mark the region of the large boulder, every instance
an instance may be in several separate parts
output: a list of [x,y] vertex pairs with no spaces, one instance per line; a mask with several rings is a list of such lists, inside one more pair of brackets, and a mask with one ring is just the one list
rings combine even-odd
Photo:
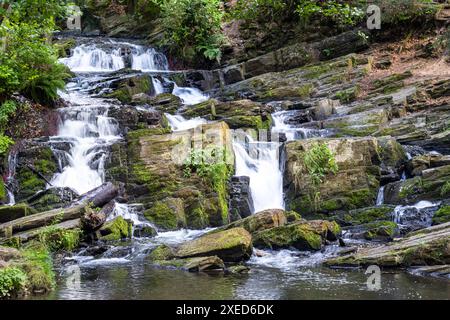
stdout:
[[210,256],[217,256],[225,262],[237,262],[249,259],[252,253],[252,237],[244,228],[234,228],[222,231],[205,235],[201,237],[183,244],[175,251],[175,256],[179,258],[203,257]]
[[135,95],[143,93],[146,94],[151,94],[154,90],[152,83],[148,75],[144,74],[145,75],[135,75],[126,77],[113,82],[112,83],[110,88],[112,92],[105,94],[105,97],[110,98],[115,98],[124,103],[131,103]]
[[321,220],[314,220],[310,221],[302,220],[291,224],[285,225],[261,231],[255,233],[253,242],[255,247],[262,248],[279,249],[293,247],[299,250],[316,251],[321,249],[326,240],[333,241],[337,239],[342,231],[337,223]]
[[[284,182],[286,190],[288,204],[291,209],[299,212],[303,215],[315,212],[330,212],[342,209],[355,209],[375,205],[379,184],[381,159],[378,152],[379,146],[375,138],[344,138],[342,139],[312,139],[289,142],[286,146],[286,166]],[[321,180],[315,179],[319,168],[308,167],[305,158],[310,156],[327,157],[327,161],[334,162],[338,168],[336,172],[325,172],[325,176]],[[328,151],[325,155],[323,144]],[[323,146],[318,150],[317,145]],[[323,155],[315,153],[324,153]]]
[[[143,204],[145,217],[159,228],[165,230],[173,230],[186,227],[193,229],[200,229],[210,226],[220,226],[229,223],[227,181],[232,172],[233,158],[231,138],[228,126],[223,122],[203,125],[195,129],[169,134],[166,129],[159,128],[130,131],[127,135],[127,143],[115,146],[115,152],[110,156],[111,161],[107,165],[106,174],[112,176],[115,180],[126,184],[126,191],[130,200]],[[197,172],[195,167],[185,163],[186,159],[202,151],[212,162],[205,165],[214,168],[214,175],[203,172]],[[193,144],[196,149],[192,149]]]
[[252,215],[241,220],[236,221],[222,228],[223,229],[231,229],[237,227],[241,227],[248,231],[249,233],[253,234],[260,231],[273,228],[278,227],[285,225],[288,221],[284,210],[278,209],[269,209]]

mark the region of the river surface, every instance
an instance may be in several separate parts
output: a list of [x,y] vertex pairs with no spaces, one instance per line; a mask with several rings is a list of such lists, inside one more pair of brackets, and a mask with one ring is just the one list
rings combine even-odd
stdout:
[[[380,290],[375,290],[367,285],[368,276],[363,270],[345,269],[338,270],[321,267],[321,262],[336,253],[338,246],[327,246],[322,252],[308,253],[288,250],[274,251],[258,251],[246,264],[251,270],[246,274],[200,274],[171,269],[160,268],[145,260],[145,256],[160,243],[178,244],[199,236],[209,230],[195,231],[160,232],[155,238],[136,238],[124,243],[112,246],[105,252],[92,256],[86,248],[63,260],[57,268],[57,289],[50,294],[39,299],[262,299],[450,299],[450,281],[414,275],[405,271],[382,272]],[[69,143],[68,151],[58,153],[61,170],[52,180],[54,185],[71,188],[82,194],[105,182],[104,165],[109,146],[121,139],[116,120],[108,116],[108,109],[118,105],[90,93],[97,79],[107,78],[107,74],[122,69],[126,65],[118,46],[126,46],[131,53],[131,68],[148,73],[154,85],[155,94],[169,91],[181,98],[186,106],[206,100],[208,96],[195,88],[181,87],[163,76],[168,70],[167,58],[156,50],[125,42],[116,42],[109,40],[98,46],[93,41],[78,46],[71,57],[61,60],[79,75],[60,96],[68,102],[68,107],[60,110],[63,119],[57,136],[50,138],[55,143]],[[284,208],[282,184],[283,171],[279,151],[281,143],[254,141],[248,136],[246,144],[235,142],[234,149],[236,156],[236,174],[250,176],[250,187],[256,211],[275,208]],[[290,116],[289,112],[279,111],[273,115],[275,125],[271,132],[285,134],[287,140],[304,139],[320,136],[326,136],[326,132],[296,128],[286,124],[285,120]],[[187,120],[179,115],[166,115],[174,131],[186,130],[207,122],[200,118]],[[133,208],[132,204],[117,204],[112,217],[120,215],[133,221],[135,225],[148,224]],[[409,208],[398,208],[398,219],[408,217],[404,214]],[[150,72],[159,72],[158,76],[153,76]],[[378,205],[384,200],[379,197]]]

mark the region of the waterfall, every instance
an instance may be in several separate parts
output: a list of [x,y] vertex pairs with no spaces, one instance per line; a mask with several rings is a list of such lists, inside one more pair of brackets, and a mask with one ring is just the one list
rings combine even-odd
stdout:
[[85,44],[75,47],[71,56],[71,57],[59,59],[60,61],[68,67],[72,72],[107,72],[119,70],[125,67],[124,61],[120,53],[120,49],[115,49],[108,53],[104,50],[99,48],[95,45],[83,45]]
[[421,201],[413,205],[408,205],[404,206],[400,205],[395,208],[393,215],[393,221],[398,224],[401,231],[405,233],[408,232],[424,228],[431,226],[433,214],[438,210],[440,203],[435,203],[427,201]]
[[120,42],[111,41],[104,43],[101,48],[94,44],[82,44],[74,48],[71,57],[59,59],[62,63],[69,67],[71,71],[80,73],[89,72],[110,72],[119,70],[126,67],[130,67],[134,70],[139,70],[144,72],[161,71],[168,70],[168,62],[166,56],[153,48],[149,48],[125,42]]
[[[59,125],[58,135],[51,138],[50,142],[65,142],[71,145],[69,152],[65,154],[59,153],[55,154],[60,163],[65,163],[61,172],[55,174],[51,181],[51,185],[57,187],[70,187],[80,194],[83,194],[101,185],[104,181],[104,163],[106,159],[107,147],[120,138],[117,124],[115,120],[106,116],[109,105],[101,99],[93,98],[77,90],[80,89],[76,87],[68,93],[59,93],[70,105],[70,107],[60,109],[62,121]],[[63,155],[66,161],[62,161]]]
[[133,46],[137,52],[132,54],[132,70],[140,70],[144,72],[159,71],[164,70],[168,70],[168,63],[167,59],[165,55],[156,51],[155,49],[151,48],[146,50],[141,46]]
[[165,115],[167,119],[172,130],[176,132],[177,131],[182,131],[194,128],[200,125],[207,123],[208,122],[204,119],[200,117],[193,118],[189,120],[187,120],[183,117],[180,115],[171,115],[166,113]]
[[200,90],[196,88],[186,87],[178,87],[175,82],[174,84],[174,88],[172,94],[179,97],[181,99],[183,103],[187,105],[191,105],[200,103],[209,99],[210,98],[206,95]]
[[6,179],[6,184],[7,188],[6,189],[8,196],[8,205],[12,206],[16,204],[14,193],[12,192],[15,173],[16,173],[17,159],[17,151],[11,151],[8,156],[8,171]]
[[255,212],[259,212],[268,209],[284,209],[283,190],[283,174],[280,168],[279,154],[280,144],[275,142],[248,142],[248,152],[241,142],[234,142],[233,146],[235,154],[236,168],[236,176],[246,176],[250,177],[250,188],[253,200]]
[[378,192],[376,203],[376,206],[380,206],[384,204],[384,194],[385,186],[381,186]]
[[300,139],[305,139],[321,137],[325,137],[329,134],[328,130],[322,129],[322,130],[297,127],[286,123],[289,118],[296,112],[294,111],[279,111],[272,114],[273,124],[272,132],[277,134],[283,133],[286,137],[286,141],[292,141]]
[[151,78],[155,94],[156,95],[158,95],[164,93],[164,87],[161,81],[155,77],[153,76],[151,76]]

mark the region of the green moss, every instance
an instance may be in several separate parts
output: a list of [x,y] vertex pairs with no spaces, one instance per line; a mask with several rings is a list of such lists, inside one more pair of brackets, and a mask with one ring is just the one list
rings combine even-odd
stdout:
[[405,199],[412,195],[413,195],[421,192],[418,190],[422,190],[423,186],[423,182],[421,177],[414,177],[414,178],[406,180],[402,185],[399,192],[399,198],[401,199]]
[[260,116],[234,116],[226,119],[225,120],[226,123],[233,129],[245,128],[258,129],[267,129],[271,126],[271,121],[263,121]]
[[350,103],[356,100],[357,99],[360,92],[360,90],[359,86],[355,86],[348,89],[340,91],[335,94],[335,97],[342,103],[347,104],[345,103]]
[[254,246],[275,249],[294,247],[300,250],[320,250],[322,245],[322,239],[320,235],[316,233],[306,224],[294,224],[285,226],[277,227],[259,232],[254,235]]
[[124,219],[124,218],[120,216],[104,224],[100,231],[101,237],[100,235],[99,240],[108,241],[112,241],[119,240],[131,237],[131,224]]
[[367,230],[364,235],[367,240],[382,239],[393,239],[394,236],[398,228],[397,224],[391,221],[376,221],[378,222],[374,222],[364,225],[367,229]]
[[138,139],[141,137],[145,136],[160,135],[167,134],[171,132],[170,128],[166,127],[162,128],[151,128],[134,130],[127,133],[127,139]]
[[373,207],[356,210],[351,211],[343,217],[345,222],[355,225],[370,223],[379,220],[388,220],[391,218],[394,208],[389,206],[380,206],[378,207]]
[[449,195],[450,195],[450,181],[448,181],[441,187],[441,191],[440,193],[442,197]]
[[7,192],[6,194],[6,189],[4,185],[3,179],[0,179],[0,200],[5,200],[6,198]]
[[166,230],[173,230],[177,229],[178,225],[178,219],[177,214],[173,208],[170,208],[168,204],[162,201],[156,201],[150,209],[146,210],[144,213],[145,218],[157,226]]
[[149,254],[148,258],[152,261],[163,261],[168,260],[174,258],[174,253],[172,249],[168,246],[163,244],[157,247]]
[[348,208],[352,209],[356,208],[360,208],[374,203],[376,195],[373,190],[367,189],[361,189],[363,190],[359,190],[351,192],[349,197],[348,200]]
[[55,226],[48,226],[41,230],[38,235],[39,241],[47,246],[52,251],[60,251],[58,250],[72,251],[78,247],[81,237],[82,233],[81,229],[75,228],[77,229],[68,230],[62,229]]
[[21,252],[24,258],[19,262],[19,266],[26,272],[29,281],[28,286],[29,289],[34,292],[47,292],[51,290],[55,287],[55,275],[53,271],[53,263],[49,249],[43,244],[36,242],[30,242]]
[[434,225],[441,224],[443,223],[450,222],[450,205],[444,205],[435,213],[432,219],[433,226]]

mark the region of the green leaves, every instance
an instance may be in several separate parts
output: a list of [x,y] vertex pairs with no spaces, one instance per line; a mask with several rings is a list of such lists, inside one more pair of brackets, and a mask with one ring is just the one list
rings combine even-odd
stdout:
[[16,267],[8,267],[0,269],[0,298],[10,297],[14,294],[19,292],[25,288],[27,284],[28,280],[27,279],[27,275],[20,269]]
[[304,162],[310,176],[313,185],[317,186],[323,183],[323,180],[328,173],[336,174],[338,171],[338,167],[335,160],[334,155],[325,143],[315,143],[312,148],[307,151],[304,157]]
[[224,38],[221,31],[221,25],[223,14],[220,0],[152,0],[160,6],[161,10],[162,23],[166,31],[163,44],[169,47],[173,54],[177,54],[189,62],[193,62],[198,53],[210,60],[220,60],[221,54],[221,48]]

